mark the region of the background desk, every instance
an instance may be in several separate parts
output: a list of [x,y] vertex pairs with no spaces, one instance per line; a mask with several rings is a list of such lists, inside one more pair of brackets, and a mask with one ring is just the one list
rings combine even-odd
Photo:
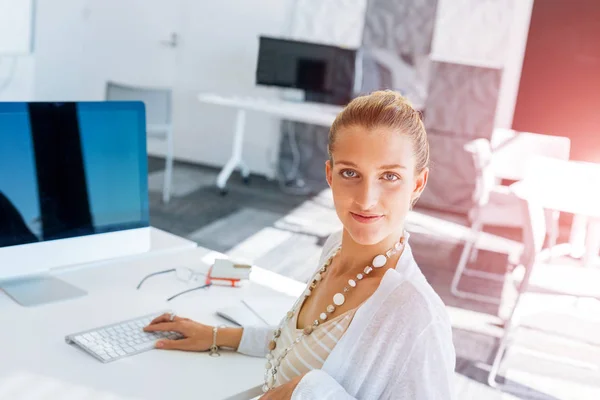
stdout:
[[294,102],[282,100],[276,100],[253,97],[221,96],[213,94],[199,94],[198,98],[200,102],[230,107],[237,109],[236,123],[232,148],[232,155],[220,173],[217,179],[217,186],[223,194],[226,193],[226,183],[233,171],[239,167],[245,180],[249,177],[249,170],[242,158],[243,143],[245,131],[246,111],[262,112],[277,117],[293,121],[307,123],[321,126],[330,127],[337,115],[344,107],[339,106],[307,102]]
[[[550,158],[540,157],[532,160],[527,170],[524,183],[518,186],[518,195],[533,200],[548,209],[575,214],[569,243],[558,245],[552,251],[553,255],[573,254],[573,247],[581,247],[585,249],[582,262],[584,266],[598,266],[598,256],[600,249],[600,165],[592,163],[560,160]],[[580,232],[582,241],[576,237]],[[578,227],[578,223],[584,226]]]
[[173,275],[157,276],[149,279],[138,292],[135,287],[143,277],[149,273],[178,266],[207,270],[207,264],[221,254],[202,248],[190,248],[189,244],[166,234],[162,243],[171,240],[170,246],[164,246],[150,257],[142,257],[105,263],[95,268],[72,269],[57,276],[86,290],[90,293],[82,298],[30,308],[21,307],[5,295],[0,293],[0,388],[0,398],[71,398],[109,398],[108,392],[116,398],[167,399],[224,399],[238,394],[240,399],[256,396],[263,379],[264,359],[245,356],[234,352],[226,351],[218,359],[205,354],[154,350],[106,364],[101,363],[84,352],[65,343],[64,337],[69,334],[171,308],[179,314],[207,324],[225,324],[224,320],[215,315],[216,309],[237,303],[244,296],[268,296],[274,299],[292,294],[299,295],[304,288],[303,284],[259,268],[253,270],[251,282],[243,288],[212,287],[187,294],[167,303],[165,298],[191,286],[178,281]]

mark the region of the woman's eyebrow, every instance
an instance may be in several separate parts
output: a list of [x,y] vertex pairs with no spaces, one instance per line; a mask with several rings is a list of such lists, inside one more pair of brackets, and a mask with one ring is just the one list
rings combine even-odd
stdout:
[[353,167],[357,167],[358,166],[354,163],[348,161],[344,161],[340,160],[341,161],[335,161],[335,164],[345,164],[345,165]]
[[[401,169],[407,169],[406,167],[399,164],[391,164],[387,165],[383,165],[379,167],[380,170]],[[341,161],[335,161],[335,164],[343,164],[351,167],[358,168],[358,166],[354,163],[353,162],[340,160]]]
[[384,165],[379,167],[379,169],[383,170],[386,169],[405,169],[407,168],[399,164],[391,164],[389,165]]

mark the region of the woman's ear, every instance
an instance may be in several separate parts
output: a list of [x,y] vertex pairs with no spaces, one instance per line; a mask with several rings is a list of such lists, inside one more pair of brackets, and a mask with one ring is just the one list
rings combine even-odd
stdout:
[[417,176],[415,182],[415,187],[413,191],[412,198],[413,202],[414,201],[420,197],[425,188],[427,183],[429,170],[428,168],[424,168]]
[[331,187],[332,181],[332,168],[333,168],[331,160],[327,160],[326,163],[326,179],[329,186]]

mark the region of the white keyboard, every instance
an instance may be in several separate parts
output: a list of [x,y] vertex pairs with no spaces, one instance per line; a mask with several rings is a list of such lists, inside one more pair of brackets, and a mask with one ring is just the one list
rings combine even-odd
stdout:
[[69,344],[75,345],[93,356],[99,360],[105,363],[153,349],[157,340],[162,339],[179,339],[183,336],[175,332],[144,332],[143,328],[149,324],[153,319],[170,311],[166,311],[121,322],[66,336],[65,340]]

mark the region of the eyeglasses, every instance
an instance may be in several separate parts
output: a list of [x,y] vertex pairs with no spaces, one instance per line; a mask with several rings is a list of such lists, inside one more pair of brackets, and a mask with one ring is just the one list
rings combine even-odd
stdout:
[[[199,281],[201,277],[205,277],[206,274],[198,272],[186,267],[179,267],[161,271],[155,272],[148,275],[143,278],[137,286],[135,290],[139,290],[145,281],[151,277],[163,274],[174,272],[178,280],[185,282],[195,282]],[[170,301],[177,297],[190,292],[201,289],[209,287],[213,284],[208,283],[200,286],[183,291],[176,294],[168,298],[166,301]]]

